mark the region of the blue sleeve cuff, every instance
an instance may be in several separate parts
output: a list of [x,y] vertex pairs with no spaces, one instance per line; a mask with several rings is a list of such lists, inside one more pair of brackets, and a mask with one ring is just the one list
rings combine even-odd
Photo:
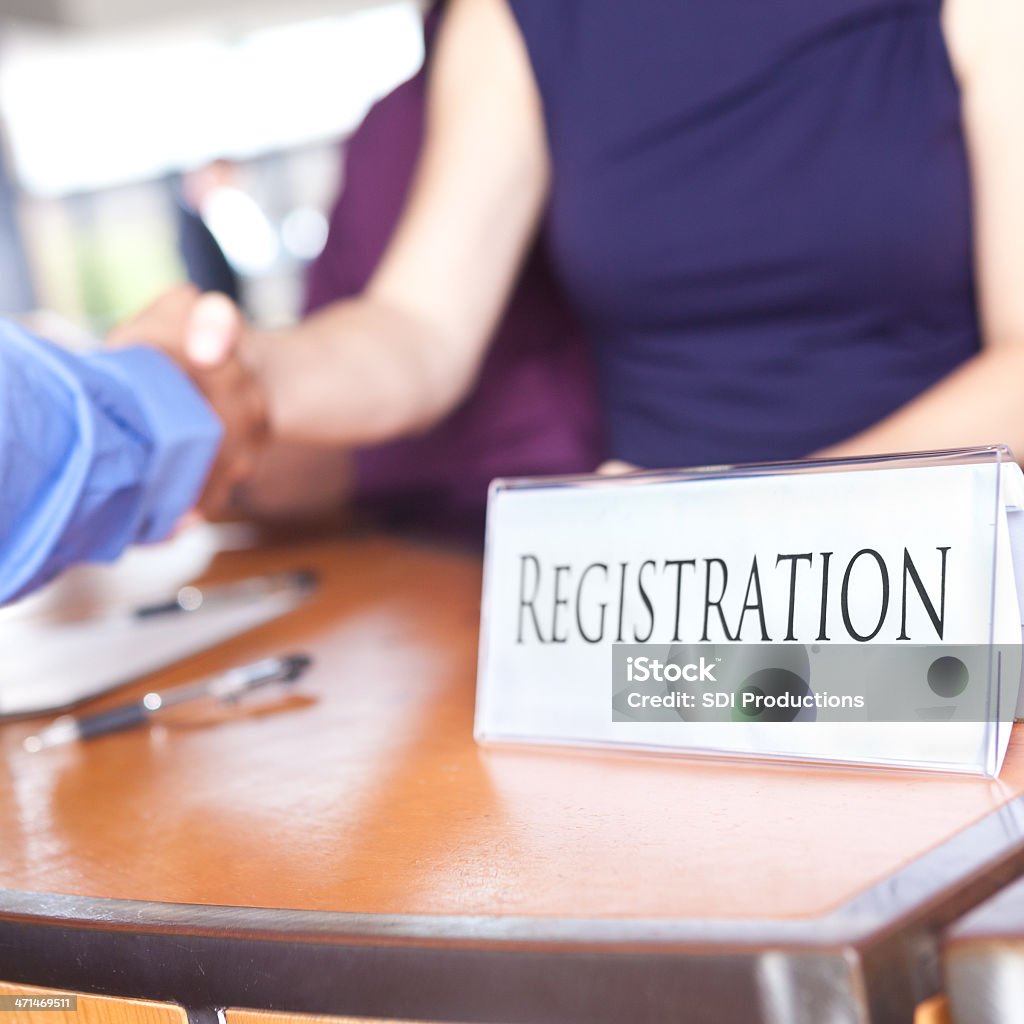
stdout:
[[145,543],[161,540],[172,531],[181,515],[196,504],[222,440],[223,431],[220,421],[195,386],[170,358],[153,347],[139,346],[91,354],[85,359],[120,381],[131,391],[149,428],[151,443],[150,461],[140,500],[135,541]]

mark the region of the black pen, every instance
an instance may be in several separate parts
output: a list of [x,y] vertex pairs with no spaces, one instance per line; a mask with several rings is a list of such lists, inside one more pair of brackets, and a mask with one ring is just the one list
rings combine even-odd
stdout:
[[297,570],[264,575],[218,585],[199,586],[192,584],[181,587],[171,599],[137,608],[131,613],[136,619],[149,619],[167,614],[190,613],[262,597],[281,592],[293,592],[300,595],[311,591],[316,587],[317,575],[311,570]]
[[24,750],[34,753],[48,747],[92,738],[143,725],[161,710],[200,698],[211,698],[221,701],[233,701],[256,689],[271,683],[291,683],[298,679],[311,664],[311,658],[304,654],[294,654],[277,658],[269,658],[234,668],[192,684],[174,688],[163,693],[151,692],[139,700],[88,716],[62,716],[38,734],[24,739]]

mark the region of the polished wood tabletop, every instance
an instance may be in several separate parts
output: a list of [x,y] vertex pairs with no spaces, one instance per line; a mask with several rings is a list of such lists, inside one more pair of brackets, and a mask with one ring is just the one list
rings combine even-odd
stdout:
[[[933,892],[956,892],[961,870],[977,903],[997,882],[977,888],[983,867],[1003,876],[1023,871],[1021,836],[1008,834],[1004,812],[1024,790],[1024,742],[1018,730],[999,781],[881,771],[732,763],[636,754],[478,746],[472,734],[481,568],[477,554],[375,534],[223,552],[210,566],[206,579],[227,580],[270,571],[315,567],[322,583],[308,604],[283,618],[96,702],[99,707],[261,656],[299,650],[311,652],[315,665],[296,690],[268,701],[190,712],[141,729],[30,755],[21,743],[43,723],[37,719],[0,725],[0,911],[13,921],[114,922],[122,930],[135,920],[218,935],[236,926],[273,937],[278,920],[285,931],[331,930],[321,919],[291,912],[350,914],[345,932],[388,942],[419,918],[421,941],[572,944],[591,935],[606,946],[671,949],[695,941],[741,943],[747,933],[782,941],[790,924],[795,941],[838,945],[846,939],[822,924],[853,907],[848,921],[885,930],[884,893],[890,892],[897,916],[938,905]],[[278,914],[249,920],[202,914],[202,908],[252,908]],[[950,841],[965,830],[983,840],[952,855]],[[58,982],[59,970],[48,968],[16,980]],[[919,862],[934,866],[917,880],[900,872]]]

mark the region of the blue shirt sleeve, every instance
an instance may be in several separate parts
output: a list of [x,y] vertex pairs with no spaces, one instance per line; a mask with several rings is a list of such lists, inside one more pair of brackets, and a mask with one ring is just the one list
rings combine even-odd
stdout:
[[219,421],[193,385],[168,357],[152,348],[139,347],[79,357],[66,352],[11,323],[0,321],[0,604],[28,592],[76,562],[114,560],[128,544],[158,540],[170,532],[180,515],[195,504],[223,434]]

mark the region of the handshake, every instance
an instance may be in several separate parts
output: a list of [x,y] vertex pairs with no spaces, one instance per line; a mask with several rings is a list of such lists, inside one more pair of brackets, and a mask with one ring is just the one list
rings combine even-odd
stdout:
[[234,493],[249,477],[271,436],[268,392],[260,373],[258,333],[248,327],[236,305],[226,295],[200,292],[192,285],[180,285],[163,294],[142,312],[114,328],[107,337],[107,345],[114,348],[142,343],[159,349],[174,360],[200,390],[223,425],[223,439],[199,502],[199,510],[210,519],[222,518],[232,511]]

